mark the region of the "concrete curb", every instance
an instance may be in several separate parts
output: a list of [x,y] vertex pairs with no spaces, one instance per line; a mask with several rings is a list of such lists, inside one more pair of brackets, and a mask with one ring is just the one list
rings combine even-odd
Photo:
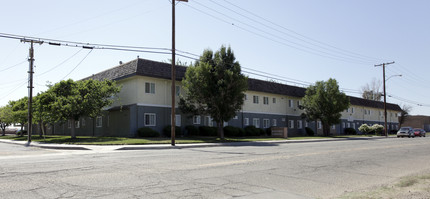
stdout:
[[[343,138],[316,139],[292,140],[281,140],[267,141],[245,142],[238,142],[216,143],[210,143],[188,144],[176,144],[176,146],[172,146],[168,144],[158,144],[154,145],[150,144],[146,145],[79,145],[57,144],[49,144],[36,142],[32,142],[28,145],[27,141],[16,141],[4,139],[0,139],[0,142],[12,144],[21,145],[28,147],[35,147],[47,149],[64,150],[102,150],[113,151],[136,150],[141,150],[174,149],[199,148],[216,147],[227,146],[231,147],[250,146],[275,146],[281,144],[303,143],[320,142],[344,141],[351,140],[366,140],[385,139],[386,137],[380,136],[375,137],[371,137]],[[387,137],[389,138],[396,138],[394,137]]]

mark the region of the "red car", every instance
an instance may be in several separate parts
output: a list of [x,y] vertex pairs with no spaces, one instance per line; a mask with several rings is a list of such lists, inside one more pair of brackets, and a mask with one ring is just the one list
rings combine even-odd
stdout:
[[424,137],[426,137],[426,131],[422,130],[424,129],[415,128],[413,131],[414,131],[415,136]]

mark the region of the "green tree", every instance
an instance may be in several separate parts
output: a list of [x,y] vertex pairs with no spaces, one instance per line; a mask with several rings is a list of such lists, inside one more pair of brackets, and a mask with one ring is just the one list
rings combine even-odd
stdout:
[[2,136],[5,136],[5,131],[8,126],[13,123],[12,107],[9,105],[7,105],[0,108],[0,127],[2,131]]
[[16,101],[9,101],[9,105],[10,105],[12,109],[12,113],[13,123],[19,123],[21,127],[21,129],[22,131],[24,126],[28,121],[28,97],[24,97]]
[[[74,81],[70,79],[68,80],[59,82],[53,86],[47,91],[54,99],[47,107],[48,111],[52,114],[48,117],[52,117],[54,121],[64,121],[68,120],[72,123],[71,134],[71,138],[76,138],[75,129],[75,121],[84,116],[93,117],[101,115],[103,108],[113,103],[115,99],[115,95],[118,94],[121,88],[114,82],[109,80],[100,81],[96,80]],[[51,101],[49,96],[47,101]]]
[[51,104],[55,102],[55,96],[52,92],[46,91],[48,92],[43,92],[38,94],[34,99],[33,110],[33,117],[35,121],[34,123],[39,125],[41,131],[40,133],[44,135],[46,130],[46,125],[51,124],[55,122],[55,120],[53,117],[50,107]]
[[219,50],[214,53],[210,50],[205,50],[199,60],[195,64],[188,67],[184,78],[182,82],[185,94],[180,97],[179,109],[185,113],[204,115],[210,115],[217,124],[218,130],[218,136],[223,139],[224,138],[223,123],[233,118],[238,110],[240,110],[244,102],[245,92],[247,89],[247,77],[242,74],[240,64],[235,60],[235,56],[230,47],[227,48],[223,46]]
[[341,112],[348,108],[350,104],[349,98],[343,93],[339,91],[339,87],[336,80],[331,78],[327,81],[319,81],[312,85],[307,88],[306,93],[303,99],[303,105],[305,112],[306,116],[311,120],[320,120],[322,123],[324,135],[327,136],[330,134],[330,126],[334,124],[338,124],[340,122]]

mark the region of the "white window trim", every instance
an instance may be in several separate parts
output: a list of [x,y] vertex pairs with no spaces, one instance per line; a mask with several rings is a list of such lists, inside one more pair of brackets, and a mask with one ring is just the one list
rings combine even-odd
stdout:
[[263,119],[263,128],[269,128],[270,126],[270,120],[268,119]]
[[[147,126],[156,126],[156,114],[154,113],[144,113],[144,125]],[[150,116],[154,116],[154,122],[155,123],[151,124],[151,118],[149,118],[149,124],[145,123],[147,122],[146,119],[147,116],[152,117]]]
[[272,126],[277,126],[277,119],[273,119],[272,122]]
[[289,123],[288,128],[294,129],[294,120],[288,120]]
[[259,96],[255,96],[254,94],[253,99],[253,103],[255,104],[259,104]]
[[[144,90],[145,88],[145,93],[150,94],[155,94],[155,89],[156,91],[155,87],[155,83],[151,82],[145,82],[145,86]],[[149,92],[147,92],[147,88],[146,87],[148,83],[149,87]],[[152,90],[152,86],[153,84],[153,88]]]
[[249,124],[249,118],[244,118],[244,125],[248,126]]
[[195,115],[193,118],[193,124],[201,124],[201,116],[199,115]]
[[[103,121],[102,123],[103,119],[102,121],[102,116],[97,116],[96,119],[96,127],[102,127],[102,125]],[[99,121],[101,122],[98,122]]]
[[257,127],[255,128],[260,128],[260,122],[259,118],[253,118],[253,126]]
[[317,124],[317,129],[322,129],[322,125],[321,121],[318,121]]
[[302,129],[302,127],[303,129],[302,120],[297,120],[297,129]]
[[263,97],[263,104],[268,105],[269,103],[269,97]]

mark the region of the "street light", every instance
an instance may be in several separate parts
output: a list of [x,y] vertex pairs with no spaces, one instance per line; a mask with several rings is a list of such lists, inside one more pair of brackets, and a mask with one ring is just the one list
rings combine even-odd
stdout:
[[387,78],[385,81],[388,81],[390,78],[398,76],[398,77],[402,77],[402,74],[396,74],[398,75],[393,75]]

